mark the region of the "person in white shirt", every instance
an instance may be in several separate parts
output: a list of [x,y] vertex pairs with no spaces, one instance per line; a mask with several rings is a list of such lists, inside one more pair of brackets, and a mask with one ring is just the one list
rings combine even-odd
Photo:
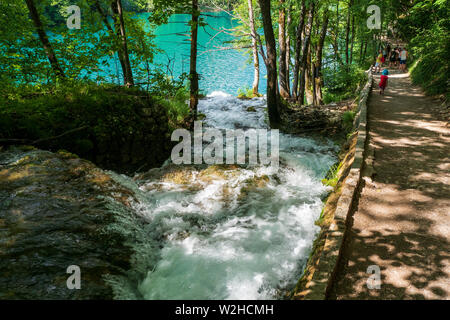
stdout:
[[402,48],[400,52],[400,70],[402,71],[406,71],[406,62],[408,57],[408,53],[406,49],[407,48]]

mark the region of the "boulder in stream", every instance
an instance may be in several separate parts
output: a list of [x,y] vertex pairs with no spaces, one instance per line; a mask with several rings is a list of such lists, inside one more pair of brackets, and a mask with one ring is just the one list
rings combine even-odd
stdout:
[[[120,274],[129,267],[130,249],[125,246],[121,236],[110,231],[106,232],[107,227],[115,220],[114,215],[108,207],[108,203],[127,207],[131,192],[115,182],[103,171],[88,161],[64,152],[55,153],[39,150],[30,147],[11,148],[0,153],[0,299],[109,299],[113,297],[112,290],[104,280],[104,276]],[[67,286],[67,279],[72,275],[67,273],[67,268],[72,265],[79,266],[81,271],[81,289],[70,290]]]

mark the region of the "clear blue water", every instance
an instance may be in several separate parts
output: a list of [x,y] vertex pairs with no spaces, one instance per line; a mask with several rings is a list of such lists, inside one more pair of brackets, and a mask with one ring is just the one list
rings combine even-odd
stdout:
[[[208,25],[199,29],[198,44],[198,71],[201,77],[200,88],[204,93],[209,94],[215,91],[221,91],[235,95],[240,88],[252,86],[254,70],[248,55],[244,50],[220,50],[220,48],[233,46],[228,41],[233,40],[233,36],[225,32],[238,24],[230,16],[225,13],[205,13],[204,20]],[[174,74],[178,75],[184,72],[189,73],[189,53],[190,49],[189,34],[189,28],[185,23],[191,19],[189,15],[178,14],[170,17],[168,24],[158,27],[155,32],[156,36],[156,46],[165,52],[157,55],[154,63],[167,65],[168,57],[174,62],[173,67]],[[266,93],[266,83],[265,79],[266,71],[261,59],[260,92]],[[144,20],[147,14],[140,15]]]
[[[207,25],[200,27],[198,37],[198,52],[197,71],[200,75],[200,91],[206,95],[218,91],[237,96],[239,89],[251,88],[254,76],[253,61],[247,49],[230,49],[234,45],[230,43],[235,37],[230,34],[232,28],[238,24],[227,13],[218,12],[214,13],[203,13],[203,18]],[[183,73],[189,73],[190,43],[190,28],[187,24],[191,17],[187,14],[175,14],[170,17],[168,23],[155,28],[148,21],[149,13],[138,13],[133,18],[139,20],[146,30],[155,34],[154,44],[159,51],[155,55],[151,69],[160,69],[165,73],[172,75],[176,78]],[[95,80],[99,76],[108,82],[123,84],[122,73],[116,54],[112,56],[103,56],[98,63],[98,71],[83,70],[80,75]],[[262,59],[260,56],[260,80],[259,93],[266,94],[266,70]],[[138,79],[136,70],[141,69],[145,70],[145,61],[136,61],[135,57],[131,56],[131,61],[136,81],[145,83],[146,79]],[[66,39],[60,35],[49,32],[50,39],[64,45]],[[94,43],[83,43],[89,47],[95,47]],[[171,72],[166,72],[169,63]]]
[[[234,45],[228,43],[234,39],[229,30],[238,23],[225,13],[205,13],[204,20],[207,25],[199,29],[198,42],[198,55],[197,70],[200,75],[200,89],[202,93],[209,94],[218,91],[237,96],[239,89],[251,88],[254,74],[253,63],[245,49],[240,49],[223,50],[223,48],[230,48]],[[154,40],[157,48],[162,51],[155,55],[152,68],[160,68],[165,74],[169,64],[173,76],[177,77],[183,73],[189,73],[190,37],[190,30],[187,23],[190,19],[190,15],[184,14],[175,14],[170,17],[167,24],[159,26],[153,31],[156,36]],[[117,73],[120,69],[117,59],[108,58],[108,64],[100,66],[105,76],[113,82],[117,82]],[[260,87],[259,91],[264,94],[266,90],[266,70],[261,57]],[[147,20],[149,13],[140,13],[134,17],[139,20],[148,28],[152,28]],[[136,65],[136,61],[132,61],[133,70],[139,67],[145,67],[143,61],[141,66]]]

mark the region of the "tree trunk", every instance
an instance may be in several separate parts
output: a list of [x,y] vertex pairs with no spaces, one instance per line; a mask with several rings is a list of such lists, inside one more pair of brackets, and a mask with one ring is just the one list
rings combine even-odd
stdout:
[[191,122],[191,126],[193,126],[193,123],[197,118],[198,97],[199,91],[199,77],[197,71],[197,50],[198,30],[199,16],[200,14],[198,6],[198,0],[192,0],[192,10],[191,33],[190,61],[190,104]]
[[349,57],[349,51],[350,33],[351,14],[351,11],[352,1],[350,0],[349,1],[347,16],[346,32],[345,45],[345,49],[346,65],[348,65],[350,60]]
[[54,72],[57,77],[64,78],[65,76],[64,72],[59,64],[55,54],[46,34],[38,12],[33,0],[26,0],[26,3],[37,32],[45,51],[48,59]]
[[279,71],[280,93],[281,96],[286,99],[290,97],[289,90],[287,84],[287,77],[286,54],[286,12],[284,6],[286,0],[279,0],[280,5],[279,14],[279,49],[280,53],[279,62]]
[[259,93],[259,87],[260,69],[258,49],[257,37],[255,25],[255,21],[253,7],[253,0],[248,0],[248,4],[249,18],[250,26],[252,41],[252,45],[254,65],[254,79],[252,89],[253,93],[256,97]]
[[[95,2],[95,6],[97,10],[101,16],[103,22],[107,28],[109,33],[112,39],[115,36],[114,31],[108,20],[108,16],[102,8],[99,1],[97,0]],[[121,46],[120,45],[117,51],[117,55],[121,66],[123,76],[124,84],[126,84],[126,66],[124,60]],[[118,83],[120,86],[120,79],[118,74]]]
[[342,66],[342,61],[341,57],[339,53],[339,23],[340,19],[339,12],[339,1],[337,1],[336,6],[336,19],[335,32],[333,46],[335,54],[335,61],[338,61]]
[[121,48],[118,52],[122,54],[122,61],[124,70],[124,77],[125,85],[128,87],[134,86],[134,82],[133,77],[131,65],[129,58],[126,33],[124,21],[123,16],[123,10],[121,0],[113,0],[111,3],[111,7],[114,14],[114,17],[116,32],[120,38],[121,44]]
[[363,51],[364,42],[361,38],[360,50],[359,59],[359,63],[363,62],[362,61],[362,57]]
[[297,100],[301,104],[303,104],[306,85],[307,61],[308,51],[310,43],[310,39],[314,17],[315,4],[313,0],[310,5],[309,13],[308,18],[308,22],[305,28],[305,38],[303,42],[302,53],[301,65],[300,70],[299,92]]
[[298,88],[299,76],[301,60],[302,35],[303,32],[306,13],[306,7],[305,0],[303,0],[302,3],[302,7],[300,15],[300,19],[296,34],[295,57],[295,63],[294,67],[293,80],[292,95],[296,100],[298,96]]
[[292,24],[292,6],[290,6],[288,10],[287,26],[286,37],[286,75],[288,93],[290,93],[291,87],[290,78],[290,74],[291,54],[291,41],[290,32]]
[[260,5],[262,17],[264,33],[266,38],[266,42],[267,60],[266,64],[267,68],[267,99],[269,120],[272,127],[278,127],[280,123],[279,103],[279,99],[277,87],[277,68],[276,45],[272,22],[271,11],[271,5],[270,0],[258,0]]
[[354,48],[355,32],[355,16],[353,16],[352,19],[352,34],[350,50],[350,64],[354,63],[353,62],[353,52]]
[[364,62],[366,55],[367,51],[368,41],[366,40],[364,45],[363,60]]
[[313,92],[311,88],[313,83],[312,78],[313,77],[312,72],[311,54],[313,49],[311,43],[308,50],[307,59],[307,61],[305,79],[305,96],[307,104],[308,105],[314,104],[313,103]]
[[324,12],[324,19],[322,27],[320,32],[320,36],[318,44],[316,50],[316,61],[314,69],[314,105],[323,105],[322,85],[323,81],[322,76],[322,65],[323,49],[327,31],[329,19],[328,12]]

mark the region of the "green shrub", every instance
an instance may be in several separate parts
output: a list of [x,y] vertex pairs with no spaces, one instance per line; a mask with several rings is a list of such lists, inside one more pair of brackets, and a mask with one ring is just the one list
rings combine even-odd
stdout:
[[322,182],[325,186],[336,187],[337,184],[339,180],[339,172],[342,166],[342,163],[336,163],[331,167],[326,176],[322,181]]
[[325,81],[324,86],[324,102],[327,104],[333,102],[338,102],[347,99],[355,97],[357,94],[357,90],[360,84],[366,81],[366,77],[365,73],[363,69],[355,65],[349,66],[342,66],[336,70],[329,68],[324,69],[324,77]]
[[411,46],[410,51],[412,55],[418,57],[410,69],[411,76],[413,83],[422,86],[425,92],[430,95],[446,94],[449,98],[449,81],[448,77],[449,73],[450,49],[450,36],[446,28],[439,24],[435,24],[430,30],[425,30],[418,34],[411,42]]
[[353,111],[346,111],[342,116],[342,123],[343,127],[346,132],[350,132],[353,128],[353,124],[355,119],[356,113]]
[[185,120],[189,115],[190,110],[189,105],[189,100],[190,96],[189,91],[186,87],[182,87],[176,91],[175,95],[168,99],[161,99],[162,106],[163,104],[167,110],[169,118],[169,124],[171,131],[180,127],[184,125]]
[[256,96],[253,92],[253,89],[248,87],[249,86],[246,86],[243,88],[238,89],[238,98],[241,99],[251,99],[256,97],[260,97],[263,95],[257,94]]
[[83,129],[56,139],[41,143],[37,147],[54,151],[64,149],[95,162],[104,167],[118,170],[135,168],[145,163],[158,165],[168,157],[170,146],[167,142],[170,136],[168,121],[168,111],[160,102],[159,98],[155,98],[138,88],[127,88],[110,85],[100,85],[75,82],[67,82],[61,85],[50,87],[28,87],[15,89],[11,88],[10,92],[2,91],[0,98],[0,139],[25,139],[33,141],[52,138],[79,128]]

